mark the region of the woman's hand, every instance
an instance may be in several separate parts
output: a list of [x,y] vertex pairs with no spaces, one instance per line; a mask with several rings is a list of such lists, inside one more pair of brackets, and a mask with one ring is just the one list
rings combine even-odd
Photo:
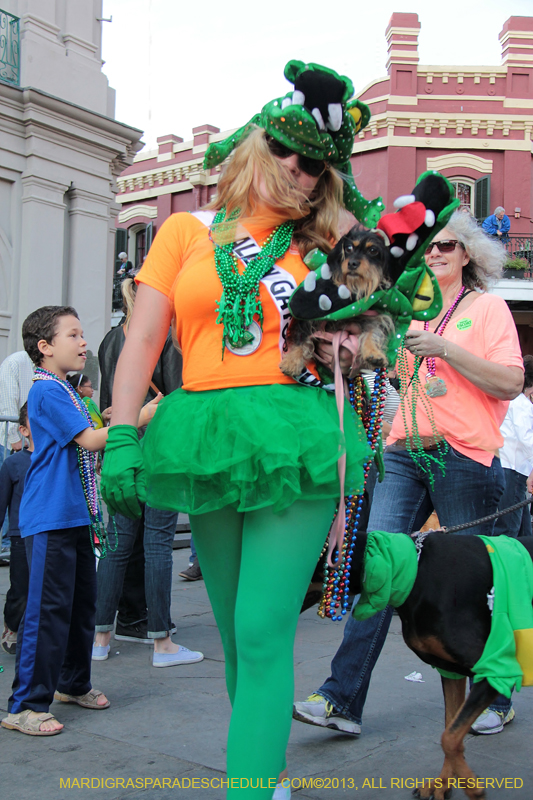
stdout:
[[105,424],[107,425],[110,421],[112,413],[112,407],[107,407],[109,408],[104,409],[102,413],[102,417]]
[[[333,345],[328,342],[317,340],[315,347],[317,355],[319,358],[332,373],[334,372],[334,354]],[[349,350],[341,345],[339,349],[339,362],[341,371],[344,375],[348,375],[352,369],[353,355]],[[351,334],[358,335],[362,332],[360,325],[354,322],[350,322],[344,329]]]
[[[532,494],[533,494],[533,470],[529,475],[527,479],[526,486],[528,492]],[[528,512],[529,514],[529,510],[528,508]]]
[[421,358],[436,357],[440,358],[479,389],[489,395],[501,400],[512,400],[519,394],[523,386],[523,370],[517,366],[508,366],[478,357],[459,345],[427,331],[409,330],[405,335],[405,346],[412,354]]
[[141,410],[138,421],[138,427],[142,427],[148,424],[155,414],[157,409],[157,405],[163,397],[162,392],[159,392],[156,397],[147,403]]
[[447,354],[447,342],[440,336],[434,333],[422,330],[408,330],[405,335],[405,346],[412,354],[421,358],[435,357],[444,358]]

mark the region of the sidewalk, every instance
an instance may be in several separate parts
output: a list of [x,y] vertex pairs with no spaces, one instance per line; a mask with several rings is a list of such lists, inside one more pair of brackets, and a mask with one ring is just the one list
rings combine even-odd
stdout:
[[[225,689],[222,648],[203,582],[187,583],[177,576],[187,565],[189,550],[174,550],[172,617],[179,629],[173,640],[204,652],[205,660],[198,664],[155,670],[151,665],[151,646],[113,641],[109,661],[93,663],[93,686],[106,692],[113,706],[100,712],[54,703],[51,709],[66,727],[60,736],[38,738],[0,729],[0,778],[5,796],[31,800],[96,797],[112,800],[120,798],[166,800],[181,798],[195,800],[223,800],[225,793],[219,788],[192,788],[203,784],[218,787],[225,776],[225,747],[230,708]],[[404,645],[396,616],[372,680],[361,737],[356,738],[294,722],[288,749],[288,763],[292,779],[307,781],[305,787],[292,792],[295,800],[335,800],[342,797],[364,800],[409,800],[412,791],[405,779],[436,777],[442,765],[440,738],[443,727],[443,705],[439,674],[418,660]],[[533,691],[524,688],[515,702],[517,717],[499,736],[466,737],[466,756],[475,773],[484,778],[517,780],[517,788],[488,789],[487,798],[525,800],[533,797],[533,766],[530,754],[533,729]],[[296,699],[303,699],[327,678],[330,661],[342,637],[342,624],[319,619],[312,608],[300,618],[295,647]],[[0,651],[0,708],[4,717],[16,659]],[[0,567],[0,599],[2,607],[8,586],[8,568]],[[414,670],[421,672],[425,683],[410,683],[403,678]],[[268,714],[268,697],[257,697],[257,713]],[[77,788],[75,781],[92,780],[94,788]],[[153,787],[147,782],[159,780],[164,788]],[[455,790],[454,798],[466,797],[461,790]],[[106,779],[110,788],[100,788]]]

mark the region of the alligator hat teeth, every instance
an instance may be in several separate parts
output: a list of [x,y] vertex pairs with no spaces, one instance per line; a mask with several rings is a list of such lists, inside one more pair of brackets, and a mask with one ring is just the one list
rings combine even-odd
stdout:
[[325,280],[329,280],[331,277],[331,270],[328,264],[326,262],[321,268],[321,277]]
[[284,109],[292,104],[292,102],[290,98],[286,98],[282,101],[281,108]]
[[404,251],[401,247],[397,246],[394,246],[390,248],[390,252],[392,256],[396,258],[400,258],[404,253]]
[[399,209],[414,202],[415,202],[415,196],[411,194],[412,195],[406,195],[400,196],[394,200],[393,205],[395,208]]
[[433,227],[435,223],[435,216],[434,212],[430,209],[429,208],[426,212],[425,219],[425,225],[428,227]]
[[305,103],[305,97],[304,93],[298,90],[293,91],[292,99],[292,103],[295,105],[302,105],[302,107]]
[[417,244],[418,240],[418,236],[416,233],[412,233],[408,238],[406,244],[406,248],[409,252],[410,251],[414,250]]
[[331,309],[332,303],[330,299],[326,295],[322,294],[319,298],[319,305],[321,309],[325,311],[329,311]]
[[340,298],[344,300],[348,299],[352,296],[351,295],[350,291],[347,286],[341,284],[338,288],[338,294]]
[[306,292],[313,292],[316,287],[316,275],[314,271],[309,272],[304,281],[304,288]]
[[331,130],[335,132],[339,130],[342,124],[343,115],[342,106],[340,103],[328,104],[328,120],[327,127]]
[[315,107],[312,111],[312,115],[315,119],[318,125],[320,130],[325,130],[325,124],[321,113],[319,109]]

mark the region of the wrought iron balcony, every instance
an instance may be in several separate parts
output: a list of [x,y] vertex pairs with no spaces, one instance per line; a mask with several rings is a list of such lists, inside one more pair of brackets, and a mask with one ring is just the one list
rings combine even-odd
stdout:
[[19,18],[1,9],[0,10],[0,80],[16,86],[20,86],[20,41]]
[[508,254],[510,259],[524,259],[531,265],[533,265],[533,236],[513,234],[508,234],[508,241],[503,242],[505,248]]

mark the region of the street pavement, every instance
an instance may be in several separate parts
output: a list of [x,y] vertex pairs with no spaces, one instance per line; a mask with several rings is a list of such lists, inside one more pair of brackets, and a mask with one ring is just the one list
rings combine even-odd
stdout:
[[[218,787],[225,776],[225,747],[230,708],[225,689],[223,652],[203,581],[190,584],[177,576],[187,565],[189,550],[174,550],[172,617],[178,628],[174,641],[204,652],[205,660],[198,664],[161,669],[151,667],[151,646],[113,641],[109,661],[93,663],[93,686],[107,693],[112,707],[100,712],[54,702],[50,710],[66,725],[60,736],[37,738],[0,728],[0,772],[3,797],[33,800],[94,797],[166,800],[223,800],[225,792]],[[443,727],[443,702],[438,673],[418,660],[403,643],[399,619],[395,617],[371,683],[361,736],[356,738],[293,721],[287,756],[296,800],[334,800],[347,797],[363,800],[410,800],[412,781],[437,776],[443,761],[439,742]],[[486,796],[492,800],[533,799],[533,768],[532,749],[533,691],[525,688],[515,700],[516,718],[499,736],[466,737],[466,759],[478,776],[495,781]],[[329,664],[342,638],[342,624],[320,619],[312,608],[300,617],[295,646],[296,699],[305,699],[328,676]],[[0,710],[5,713],[14,670],[14,658],[0,651]],[[2,604],[8,587],[8,568],[0,567],[0,597]],[[258,695],[255,713],[269,715],[269,696]],[[407,682],[404,677],[415,671],[421,672],[424,683]],[[461,790],[454,790],[455,798],[465,797]]]

